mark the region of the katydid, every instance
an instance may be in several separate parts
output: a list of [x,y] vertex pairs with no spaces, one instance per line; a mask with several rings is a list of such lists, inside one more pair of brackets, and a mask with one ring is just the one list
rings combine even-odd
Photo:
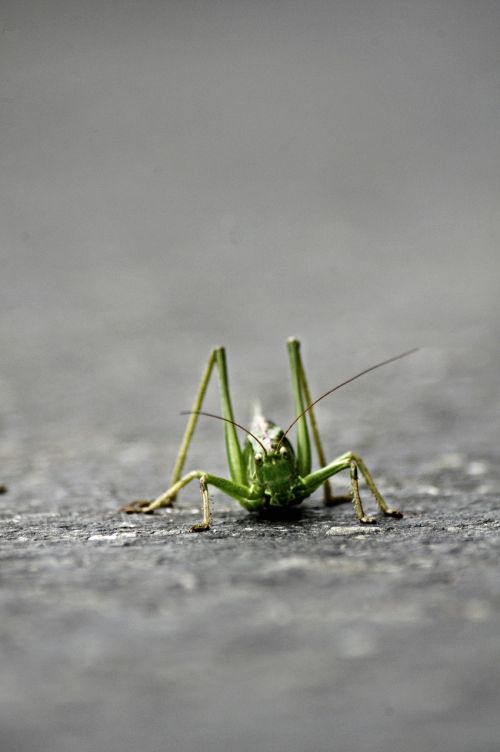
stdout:
[[[298,505],[323,484],[324,500],[328,506],[347,500],[353,502],[355,514],[360,523],[375,523],[375,518],[365,514],[359,492],[358,470],[362,475],[378,506],[384,515],[401,519],[401,512],[388,506],[378,490],[363,460],[351,450],[327,464],[319,433],[313,408],[322,399],[348,383],[371,371],[415,352],[417,348],[400,354],[368,368],[329,390],[312,402],[297,338],[290,338],[287,343],[290,362],[296,417],[285,431],[261,415],[257,413],[249,430],[234,420],[229,388],[225,350],[222,346],[213,349],[202,377],[192,409],[187,413],[189,417],[174,467],[169,488],[154,500],[133,502],[121,511],[151,513],[160,508],[172,506],[179,491],[194,479],[199,481],[202,499],[202,521],[190,527],[193,533],[210,529],[212,517],[211,504],[208,487],[213,486],[236,500],[248,511],[289,508]],[[224,422],[226,450],[230,479],[219,477],[199,469],[181,475],[199,415],[215,418]],[[215,366],[219,376],[222,416],[202,411],[203,400]],[[348,498],[334,497],[328,478],[344,470],[350,470],[351,492]],[[320,466],[318,470],[311,471],[311,446],[306,416],[309,420],[311,431]],[[293,426],[297,426],[297,453],[287,437]],[[248,435],[242,451],[237,431],[238,427]]]

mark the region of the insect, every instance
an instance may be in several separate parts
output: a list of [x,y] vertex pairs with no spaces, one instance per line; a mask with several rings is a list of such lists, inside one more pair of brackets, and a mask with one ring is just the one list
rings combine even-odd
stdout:
[[[174,467],[169,488],[153,501],[134,501],[122,510],[128,513],[140,512],[151,513],[160,508],[172,506],[179,491],[196,478],[199,482],[202,500],[202,521],[190,527],[193,533],[210,529],[212,517],[211,502],[208,489],[211,485],[237,500],[248,511],[285,509],[297,506],[323,484],[325,504],[332,505],[348,500],[353,502],[355,514],[360,523],[375,523],[375,518],[365,514],[359,492],[358,473],[362,475],[378,506],[384,515],[401,519],[401,512],[388,506],[378,490],[363,460],[356,453],[348,451],[327,464],[314,413],[314,407],[318,402],[346,384],[371,371],[407,356],[418,348],[400,354],[368,368],[334,387],[312,402],[301,355],[299,341],[293,337],[287,341],[296,416],[285,431],[257,412],[249,430],[234,420],[229,387],[225,349],[221,346],[213,349],[202,377],[191,412],[183,412],[189,417]],[[219,477],[201,470],[193,470],[182,476],[190,444],[200,415],[224,421],[227,461],[230,479]],[[214,367],[219,375],[222,411],[221,416],[201,411],[203,401]],[[347,498],[334,496],[328,479],[344,470],[350,471],[351,493]],[[307,419],[309,423],[320,467],[312,471],[311,444]],[[287,435],[296,426],[296,453]],[[247,433],[243,450],[240,445],[237,428]]]

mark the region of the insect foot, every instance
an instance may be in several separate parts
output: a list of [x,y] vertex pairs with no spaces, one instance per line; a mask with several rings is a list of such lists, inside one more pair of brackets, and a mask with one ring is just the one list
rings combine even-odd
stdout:
[[396,509],[388,508],[390,509],[385,510],[384,513],[385,516],[389,516],[397,519],[401,519],[404,516],[402,512]]
[[125,513],[129,514],[140,513],[146,513],[146,509],[150,506],[152,500],[134,500],[127,505],[119,509],[119,511]]
[[210,529],[210,524],[202,522],[203,523],[198,523],[193,525],[190,529],[189,532],[195,533],[202,532],[206,531]]
[[359,518],[359,522],[365,524],[376,524],[377,522],[376,518],[372,516],[369,516],[365,514]]
[[[154,500],[134,500],[127,505],[118,510],[127,514],[143,513],[141,514],[153,514],[157,507]],[[166,500],[162,504],[162,506],[173,506],[173,501]]]

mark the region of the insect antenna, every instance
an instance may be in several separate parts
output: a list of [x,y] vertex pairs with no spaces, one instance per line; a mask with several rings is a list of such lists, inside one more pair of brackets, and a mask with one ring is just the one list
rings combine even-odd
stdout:
[[242,430],[253,438],[262,448],[265,454],[267,454],[267,451],[263,444],[253,433],[243,426],[235,421],[218,415],[202,411],[183,411],[179,414],[184,415],[199,415],[203,416],[217,419],[231,424]]
[[364,375],[383,366],[403,358],[418,351],[420,348],[415,348],[404,352],[374,365],[360,372],[332,388],[323,394],[307,406],[291,423],[280,438],[277,447],[279,450],[280,445],[287,434],[304,415],[321,400],[328,396],[337,390]]

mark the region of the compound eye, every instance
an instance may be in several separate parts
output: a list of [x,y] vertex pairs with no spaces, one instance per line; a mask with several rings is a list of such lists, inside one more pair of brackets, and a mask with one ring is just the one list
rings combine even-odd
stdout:
[[279,452],[282,459],[288,459],[289,457],[289,452],[287,448],[282,446]]
[[261,466],[262,466],[263,462],[263,455],[259,453],[258,453],[256,454],[255,455],[255,461],[256,465]]

